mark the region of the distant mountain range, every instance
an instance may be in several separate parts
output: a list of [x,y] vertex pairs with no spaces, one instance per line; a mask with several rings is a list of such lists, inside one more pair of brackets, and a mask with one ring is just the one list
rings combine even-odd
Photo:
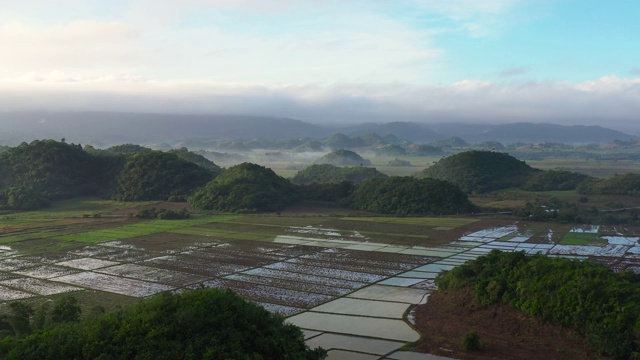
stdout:
[[452,123],[446,124],[426,124],[411,122],[369,123],[339,127],[313,124],[293,119],[254,116],[220,115],[141,114],[131,113],[102,112],[21,112],[0,114],[0,144],[15,145],[23,141],[47,138],[58,139],[64,138],[71,142],[101,146],[128,143],[175,143],[188,138],[215,139],[267,139],[290,138],[322,138],[339,132],[350,136],[375,133],[381,136],[390,135],[416,143],[427,143],[452,137],[459,137],[470,143],[489,141],[498,141],[506,144],[520,142],[531,143],[554,142],[570,144],[583,143],[606,143],[615,140],[627,140],[634,137],[622,132],[598,126],[566,126],[550,124],[520,123],[497,125]]

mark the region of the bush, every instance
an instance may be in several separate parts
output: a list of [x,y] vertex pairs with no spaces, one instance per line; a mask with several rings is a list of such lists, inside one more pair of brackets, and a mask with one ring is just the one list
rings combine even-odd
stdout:
[[474,331],[471,331],[466,333],[463,337],[461,341],[461,345],[464,350],[467,351],[471,351],[478,350],[482,349],[483,345],[478,334]]

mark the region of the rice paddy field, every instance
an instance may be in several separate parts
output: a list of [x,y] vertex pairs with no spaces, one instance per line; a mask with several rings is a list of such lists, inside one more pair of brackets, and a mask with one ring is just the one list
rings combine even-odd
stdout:
[[[230,289],[247,299],[288,317],[305,331],[309,342],[335,346],[334,353],[350,359],[350,351],[381,357],[415,339],[409,326],[411,306],[419,303],[435,287],[434,280],[438,274],[495,249],[593,260],[619,271],[628,270],[640,272],[640,228],[529,222],[505,218],[451,217],[400,217],[360,216],[319,211],[253,215],[197,214],[187,220],[142,220],[129,216],[127,208],[178,206],[174,204],[143,203],[129,204],[83,199],[58,203],[55,207],[41,211],[0,215],[0,304],[15,301],[41,302],[71,292],[87,310],[97,304],[107,308],[127,304],[158,293],[205,286]],[[382,325],[397,330],[378,333],[375,328]],[[368,354],[379,346],[380,353]],[[363,343],[355,350],[348,347]],[[379,342],[369,344],[372,337]]]

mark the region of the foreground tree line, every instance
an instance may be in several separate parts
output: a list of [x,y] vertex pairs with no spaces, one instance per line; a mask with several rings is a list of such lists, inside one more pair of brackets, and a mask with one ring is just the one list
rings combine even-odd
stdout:
[[84,359],[114,360],[119,359],[193,359],[281,359],[304,360],[324,359],[326,352],[321,349],[310,349],[305,345],[302,331],[295,326],[284,322],[284,318],[270,313],[260,306],[246,301],[231,292],[208,288],[181,292],[177,294],[163,293],[128,308],[122,308],[106,313],[97,311],[80,319],[81,310],[73,297],[67,296],[56,302],[51,310],[44,306],[35,311],[28,305],[18,302],[11,303],[9,314],[4,316],[0,322],[4,332],[0,336],[0,358],[5,359],[35,360]]
[[[389,177],[370,167],[362,166],[338,166],[325,163],[312,165],[300,171],[290,180],[278,176],[270,169],[252,163],[243,163],[224,170],[205,158],[184,148],[168,151],[155,151],[136,145],[122,145],[103,150],[52,140],[43,140],[23,144],[0,153],[0,210],[27,210],[40,208],[55,200],[90,195],[123,201],[163,200],[174,201],[189,201],[195,208],[227,212],[246,212],[277,211],[303,200],[331,201],[350,208],[395,215],[443,215],[475,212],[479,210],[468,200],[468,194],[477,194],[512,187],[533,191],[564,190],[575,190],[583,194],[613,194],[640,195],[640,175],[628,174],[603,180],[565,171],[543,171],[532,168],[525,163],[506,154],[492,151],[470,151],[447,157],[412,177]],[[337,163],[365,163],[360,156],[350,150],[336,150],[319,160]],[[540,211],[540,205],[529,204],[530,212],[521,214],[526,217]],[[579,217],[574,216],[564,220],[577,222]],[[562,211],[570,216],[572,211]]]
[[495,250],[490,253],[439,275],[435,282],[442,291],[468,286],[474,289],[477,300],[482,304],[506,303],[520,309],[527,314],[558,325],[569,328],[584,336],[591,345],[601,353],[619,359],[637,358],[640,347],[640,276],[630,272],[616,273],[602,265],[590,262],[560,258],[552,258],[542,255],[527,256],[523,252],[505,253]]

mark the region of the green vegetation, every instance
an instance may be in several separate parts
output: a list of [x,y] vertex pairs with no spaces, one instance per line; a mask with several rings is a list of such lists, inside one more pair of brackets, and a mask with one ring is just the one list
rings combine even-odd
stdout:
[[387,176],[378,171],[374,168],[366,167],[340,167],[328,164],[321,164],[319,165],[312,165],[298,172],[291,180],[292,183],[297,184],[326,183],[331,183],[336,184],[345,181],[356,183],[373,178],[383,178]]
[[442,215],[462,213],[467,213],[473,211],[474,207],[469,201],[466,194],[457,187],[449,182],[430,178],[424,179],[418,179],[410,177],[391,177],[384,179],[373,179],[365,181],[359,184],[354,191],[351,206],[354,208],[383,214],[402,215]]
[[165,200],[178,201],[183,200],[197,188],[204,185],[214,177],[215,173],[191,162],[183,159],[173,153],[153,151],[136,154],[130,157],[118,177],[118,185],[113,197],[118,200],[125,201],[156,200]]
[[437,285],[444,290],[470,286],[474,288],[478,301],[484,304],[507,303],[520,309],[527,314],[564,327],[568,327],[583,335],[598,351],[618,359],[626,359],[640,349],[640,336],[636,328],[640,322],[640,276],[630,273],[615,273],[606,267],[587,261],[582,261],[559,258],[551,258],[541,255],[527,256],[523,252],[505,253],[495,250],[488,254],[440,275],[436,280]]
[[203,155],[190,151],[186,147],[182,147],[179,149],[168,150],[169,153],[173,153],[177,155],[181,158],[185,160],[189,161],[211,171],[216,175],[220,173],[222,169],[214,163],[203,156]]
[[560,243],[566,245],[606,245],[607,241],[599,238],[601,237],[596,233],[585,233],[569,232],[563,237]]
[[168,220],[187,219],[191,217],[191,213],[185,208],[178,211],[173,210],[169,209],[161,209],[157,210],[155,207],[150,209],[143,209],[138,212],[135,216],[142,219],[153,219]]
[[640,195],[640,174],[635,174],[630,173],[622,175],[614,175],[613,177],[606,179],[594,179],[584,182],[577,189],[579,193],[587,195],[625,195],[636,196]]
[[482,349],[483,345],[478,334],[474,331],[470,331],[464,335],[461,341],[461,345],[464,350],[469,351],[479,350]]
[[520,186],[532,175],[538,171],[532,168],[525,163],[505,153],[486,151],[467,151],[441,159],[435,164],[419,173],[418,177],[422,178],[429,177],[448,181],[458,186],[464,191],[468,193],[476,192],[481,193],[499,189]]
[[528,191],[555,191],[574,190],[583,182],[591,178],[586,175],[574,172],[549,170],[546,171],[535,173],[528,178],[521,188]]
[[259,306],[244,300],[229,291],[213,289],[200,289],[192,291],[185,291],[178,294],[163,293],[131,307],[104,314],[98,314],[78,322],[76,312],[65,310],[74,304],[63,305],[59,312],[55,310],[60,307],[54,305],[52,317],[60,315],[62,324],[45,328],[25,337],[26,333],[19,332],[29,330],[29,309],[19,309],[23,313],[16,318],[23,322],[14,324],[20,336],[7,336],[0,343],[0,356],[4,359],[36,360],[81,359],[194,359],[323,359],[327,353],[321,349],[310,350],[305,344],[302,332],[295,326],[285,323],[281,316],[271,314]]
[[0,208],[18,210],[26,210],[39,208],[47,205],[49,201],[83,195],[96,194],[101,186],[105,186],[107,175],[104,170],[108,168],[99,158],[95,158],[82,150],[81,146],[51,140],[34,141],[29,144],[23,143],[0,154]]
[[226,212],[252,212],[277,211],[296,202],[299,196],[294,186],[287,180],[275,174],[272,170],[259,165],[248,163],[244,163],[231,167],[197,191],[193,196],[189,198],[189,202],[196,208],[206,210],[214,210]]
[[363,158],[355,152],[348,150],[343,149],[339,149],[327,154],[321,158],[314,162],[317,164],[328,164],[336,166],[367,166],[372,165],[370,161]]

